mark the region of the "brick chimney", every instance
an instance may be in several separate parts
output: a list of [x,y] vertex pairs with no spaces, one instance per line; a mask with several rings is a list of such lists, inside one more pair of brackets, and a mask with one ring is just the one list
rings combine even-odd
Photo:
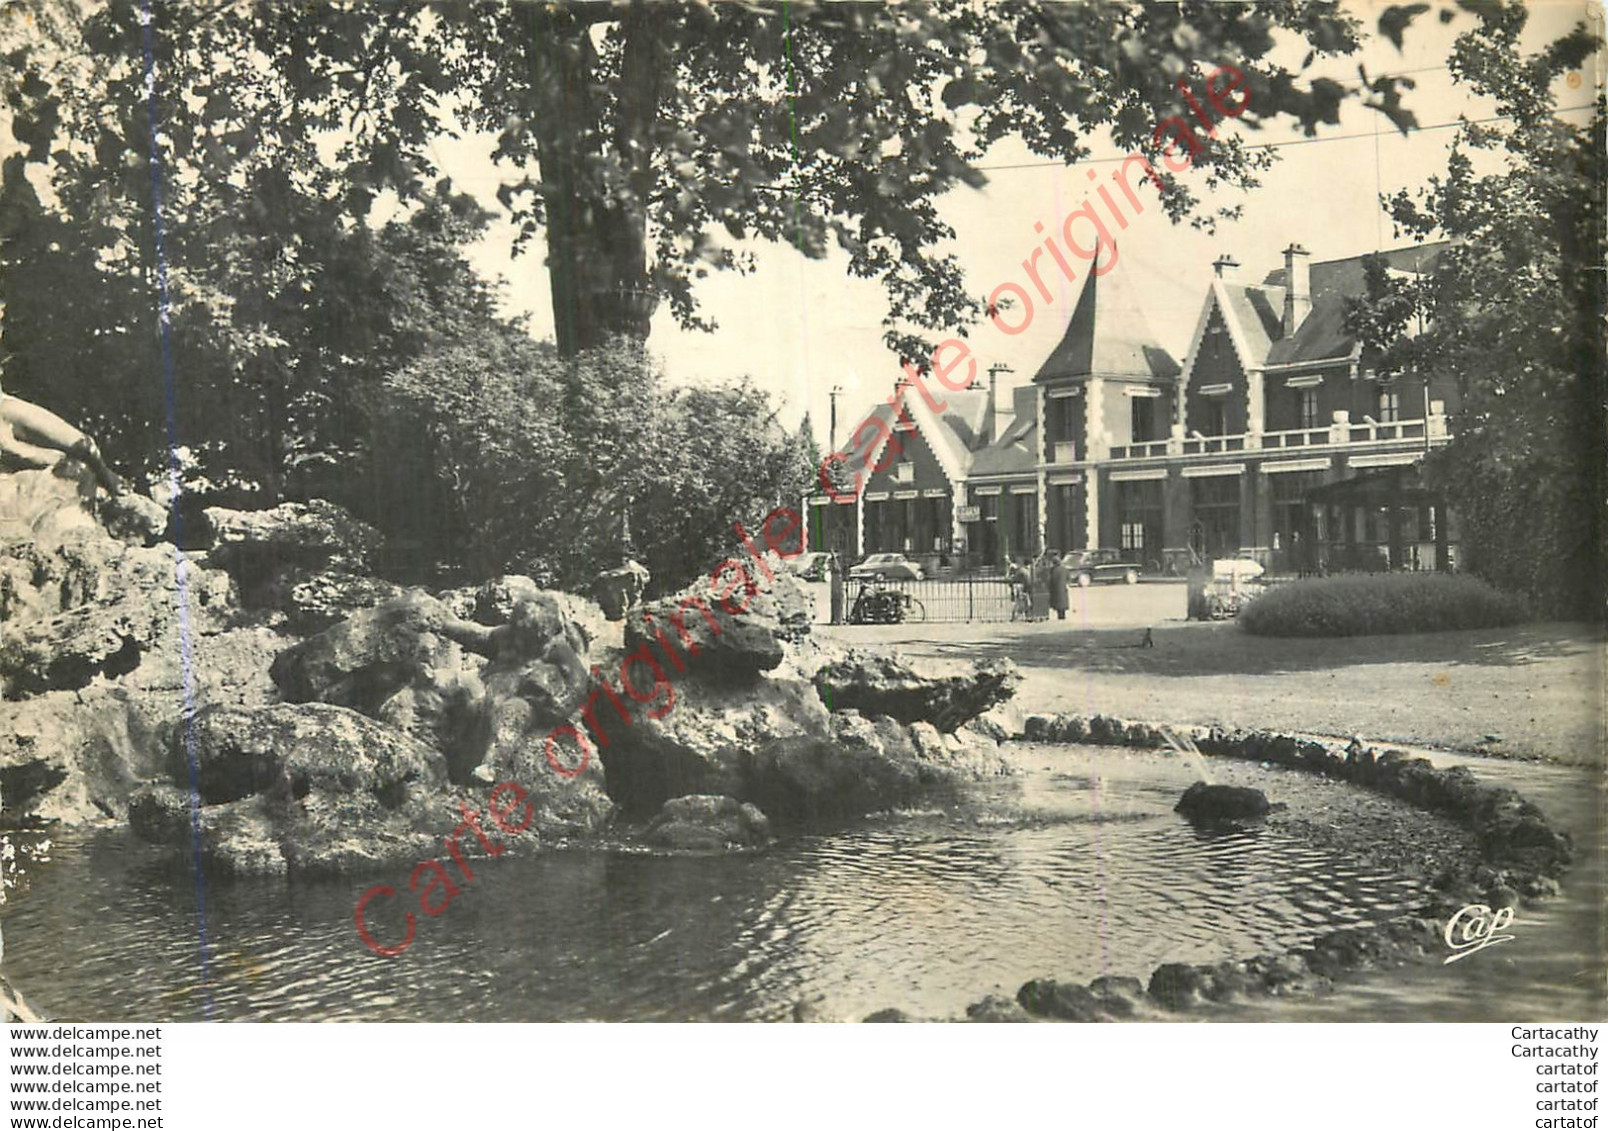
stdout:
[[1295,332],[1310,312],[1312,306],[1310,283],[1310,254],[1301,244],[1293,243],[1284,250],[1285,270],[1285,297],[1283,311],[1283,334],[1286,338]]
[[981,429],[981,438],[984,446],[992,444],[997,437],[998,427],[998,383],[1000,374],[1012,372],[1010,367],[1002,363],[995,363],[988,368],[988,399],[983,417]]
[[1233,277],[1235,270],[1241,265],[1230,255],[1226,253],[1218,257],[1212,264],[1214,273],[1217,277]]

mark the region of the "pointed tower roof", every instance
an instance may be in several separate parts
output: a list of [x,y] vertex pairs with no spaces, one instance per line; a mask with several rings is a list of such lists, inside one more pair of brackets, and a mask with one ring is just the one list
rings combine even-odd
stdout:
[[1139,301],[1131,292],[1125,280],[1126,272],[1113,270],[1102,276],[1091,273],[1086,279],[1062,339],[1033,378],[1036,383],[1094,376],[1127,376],[1158,380],[1175,380],[1181,367],[1157,342]]

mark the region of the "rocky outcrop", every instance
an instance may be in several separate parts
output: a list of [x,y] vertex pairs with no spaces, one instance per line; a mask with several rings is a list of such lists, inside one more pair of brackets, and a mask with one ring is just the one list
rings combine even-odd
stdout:
[[645,840],[664,847],[686,850],[712,850],[761,846],[771,839],[770,822],[758,808],[730,797],[706,795],[692,795],[674,798],[666,802],[645,833]]
[[188,781],[193,769],[196,792],[206,804],[226,803],[266,791],[299,799],[316,790],[331,793],[369,793],[386,798],[413,785],[428,789],[445,784],[445,765],[438,752],[347,708],[323,704],[277,704],[258,708],[214,707],[201,711],[189,724],[176,729],[168,757],[168,770],[175,781]]
[[452,616],[441,603],[417,589],[388,600],[376,608],[357,613],[337,625],[283,650],[272,664],[271,677],[287,702],[332,702],[373,716],[398,691],[433,678],[433,672],[449,663],[452,644],[440,631]]
[[1241,821],[1265,816],[1270,810],[1268,799],[1262,791],[1253,788],[1218,785],[1197,781],[1186,790],[1175,807],[1175,811],[1197,824]]
[[[288,504],[261,512],[207,510],[208,550],[192,558],[167,545],[147,546],[164,511],[126,498],[113,513],[73,474],[0,475],[0,610],[8,627],[0,652],[0,778],[7,816],[79,821],[124,816],[147,838],[179,847],[191,836],[190,763],[195,759],[196,813],[207,858],[226,874],[327,871],[413,853],[453,824],[455,798],[509,780],[528,791],[535,837],[595,834],[622,804],[661,843],[689,846],[752,845],[768,836],[765,812],[784,822],[837,819],[953,789],[1005,770],[992,737],[979,728],[944,734],[1008,692],[1006,678],[901,673],[887,703],[902,716],[828,708],[810,677],[836,656],[809,640],[810,600],[776,557],[731,559],[711,578],[609,626],[597,605],[515,575],[439,596],[401,589],[366,573],[381,545],[374,531],[329,503]],[[916,718],[921,702],[939,713],[943,729]]]
[[733,582],[717,586],[703,578],[678,594],[645,605],[625,620],[625,646],[628,652],[652,641],[654,647],[671,647],[698,671],[730,677],[749,677],[779,668],[787,654],[786,646],[808,634],[813,611],[808,595],[773,553],[765,558],[773,576],[767,578],[751,560],[747,564],[748,585],[738,584],[736,570],[720,576]]
[[[647,817],[668,799],[689,794],[723,794],[756,801],[751,785],[753,764],[766,751],[794,742],[810,750],[829,739],[832,719],[807,682],[792,674],[732,679],[697,668],[681,674],[665,671],[667,690],[645,704],[624,700],[633,720],[627,727],[609,708],[602,717],[611,742],[599,752],[607,773],[609,792],[630,816]],[[649,675],[631,672],[644,685]]]
[[377,531],[334,504],[321,500],[306,503],[290,502],[266,510],[244,511],[212,506],[203,512],[210,539],[209,562],[232,575],[239,583],[242,601],[248,608],[278,611],[286,616],[284,627],[294,632],[316,632],[395,594],[399,587],[371,576],[371,569],[384,541]]
[[339,624],[282,651],[273,661],[270,675],[287,703],[321,702],[347,707],[389,724],[418,741],[438,749],[446,756],[454,781],[464,782],[481,759],[485,689],[480,677],[487,661],[446,636],[444,627],[455,619],[444,605],[420,591],[409,591],[354,615]]
[[19,701],[0,701],[0,793],[8,820],[40,819],[77,823],[124,815],[129,797],[138,782],[161,771],[164,742],[183,715],[187,700],[200,708],[210,704],[259,705],[268,701],[273,690],[265,671],[279,640],[266,629],[242,629],[194,640],[191,671],[186,679],[176,640],[145,656],[138,668],[112,683],[101,677],[79,690],[49,692]]
[[[97,521],[94,499],[79,481],[48,471],[28,471],[0,477],[0,621],[7,627],[0,645],[0,694],[9,699],[85,687],[98,676],[115,679],[135,669],[148,654],[175,646],[180,618],[180,584],[188,601],[185,629],[195,636],[210,635],[229,627],[238,608],[228,576],[181,562],[172,548],[130,545],[110,535]],[[132,495],[121,504],[133,508]]]
[[1000,673],[922,673],[900,669],[899,695],[887,698],[905,717],[872,710],[832,710],[812,680],[817,670],[843,658],[810,638],[811,604],[805,591],[772,553],[761,564],[745,558],[743,572],[730,568],[628,616],[616,687],[631,697],[617,708],[598,706],[608,738],[599,748],[610,794],[629,816],[646,820],[668,800],[685,795],[721,795],[752,803],[785,824],[840,819],[899,805],[926,794],[943,793],[1006,771],[995,742],[974,731],[962,737],[942,734],[919,713],[922,703],[956,726],[1010,694],[1015,681]]
[[[928,721],[912,725],[918,701],[942,710],[964,700],[975,705],[1010,692],[1004,680],[989,694],[977,690],[992,677],[966,678],[901,671],[902,705],[910,721],[856,710],[831,711],[810,676],[836,658],[808,640],[809,605],[804,591],[771,555],[773,578],[749,563],[750,590],[738,586],[729,598],[742,613],[727,613],[706,581],[627,618],[619,684],[635,701],[622,704],[632,717],[627,725],[613,708],[598,708],[609,739],[600,748],[610,794],[630,816],[647,818],[669,799],[690,794],[724,795],[753,803],[778,822],[793,823],[839,819],[895,806],[926,794],[951,790],[1006,771],[994,742],[976,734],[944,736]],[[962,711],[954,714],[956,724],[971,716]]]
[[[248,875],[292,873],[336,874],[357,866],[401,862],[424,855],[451,810],[444,795],[445,763],[438,752],[347,708],[323,704],[279,705],[252,709],[214,708],[199,713],[191,726],[175,729],[167,756],[168,781],[143,785],[129,802],[130,823],[136,834],[149,841],[189,848],[193,820],[199,825],[204,865],[213,873]],[[190,781],[193,760],[197,808],[182,783]]]
[[289,502],[264,510],[243,511],[213,506],[203,511],[210,534],[212,562],[242,578],[243,587],[291,566],[315,568],[343,567],[359,573],[367,573],[383,540],[377,531],[334,504],[316,500],[308,503]]
[[1010,661],[990,661],[971,665],[926,663],[918,667],[910,662],[880,653],[855,652],[818,670],[813,680],[824,702],[833,710],[853,709],[867,715],[883,715],[908,723],[924,721],[950,733],[1010,698],[1021,681],[1019,673]]
[[631,726],[616,726],[613,711],[604,715],[611,742],[598,751],[606,768],[610,795],[631,815],[649,815],[668,799],[687,794],[724,794],[754,803],[777,820],[790,824],[833,821],[900,805],[922,796],[951,795],[970,784],[1009,772],[994,742],[974,736],[942,735],[928,722],[908,726],[888,717],[867,718],[855,711],[828,712],[810,682],[795,673],[782,672],[751,680],[690,672],[673,682],[674,704],[656,720],[635,702],[627,704],[635,713]]
[[[229,578],[220,572],[179,565],[171,549],[131,547],[106,537],[82,539],[59,555],[41,555],[37,545],[4,547],[10,602],[22,615],[9,623],[0,651],[0,688],[6,698],[15,699],[51,691],[83,689],[96,678],[116,679],[136,669],[150,654],[176,648],[181,627],[180,584],[187,602],[182,630],[194,637],[216,634],[228,626],[237,611]],[[36,567],[25,578],[17,566]]]
[[833,712],[829,735],[823,739],[804,737],[770,742],[754,750],[743,794],[775,817],[805,823],[829,821],[899,806],[924,797],[948,798],[976,781],[1010,772],[996,749],[940,739],[929,723],[910,728],[888,717],[866,718],[854,711]]
[[158,770],[163,736],[185,711],[214,703],[259,704],[273,693],[265,670],[276,644],[270,632],[241,621],[233,583],[225,573],[196,565],[167,545],[143,546],[158,509],[151,500],[129,494],[118,500],[127,540],[112,536],[103,523],[112,504],[60,469],[0,476],[0,691],[0,788],[6,819],[80,822],[123,815],[133,783]]
[[548,753],[548,737],[586,700],[591,678],[586,660],[589,635],[571,615],[574,598],[516,586],[517,593],[495,626],[461,619],[444,603],[417,590],[405,593],[285,650],[273,663],[272,676],[287,701],[335,703],[367,714],[444,753],[452,782],[514,780],[531,791],[538,830],[578,834],[597,828],[613,810],[604,788],[602,767],[594,757],[575,772],[556,772]]
[[338,623],[357,612],[371,608],[402,593],[403,587],[384,579],[337,570],[307,571],[288,571],[271,587],[260,595],[262,603],[285,614],[284,630],[294,633],[314,633]]

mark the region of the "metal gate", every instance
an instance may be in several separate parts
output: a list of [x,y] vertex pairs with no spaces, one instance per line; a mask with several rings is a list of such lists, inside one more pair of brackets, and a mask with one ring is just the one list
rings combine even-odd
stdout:
[[[1003,622],[1011,619],[1012,599],[1011,586],[1006,578],[984,576],[914,581],[887,581],[880,584],[881,590],[895,592],[906,596],[904,620],[908,622]],[[845,588],[845,613],[851,612],[863,584],[869,592],[878,589],[877,583],[852,581]]]

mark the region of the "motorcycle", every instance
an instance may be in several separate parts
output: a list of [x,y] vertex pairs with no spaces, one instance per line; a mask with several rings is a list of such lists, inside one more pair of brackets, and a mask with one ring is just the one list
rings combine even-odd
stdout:
[[882,588],[873,583],[866,583],[861,585],[848,614],[848,624],[890,624],[925,620],[925,609],[919,600],[906,591]]

